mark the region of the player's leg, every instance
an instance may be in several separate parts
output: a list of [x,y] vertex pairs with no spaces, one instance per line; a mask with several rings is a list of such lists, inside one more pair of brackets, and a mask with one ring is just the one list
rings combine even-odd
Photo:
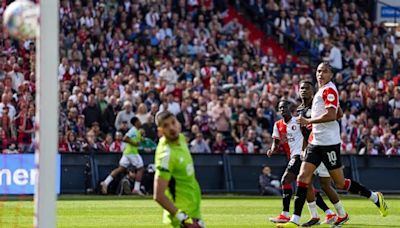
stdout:
[[[327,153],[321,158],[326,167],[329,171],[329,173],[337,188],[345,190],[350,192],[354,194],[358,194],[365,197],[370,199],[379,209],[382,216],[387,216],[387,206],[382,194],[380,193],[373,192],[364,186],[357,182],[350,179],[345,179],[341,162],[340,153],[340,144],[335,145],[327,147]],[[343,212],[338,212],[338,216],[334,225],[340,225],[348,220],[348,215],[343,216]]]
[[276,223],[281,223],[288,222],[290,218],[289,210],[290,206],[290,201],[292,197],[293,193],[292,186],[292,182],[296,180],[296,175],[288,170],[288,167],[281,178],[282,198],[282,211],[278,216],[274,218],[270,218],[270,221]]
[[133,194],[144,195],[140,189],[142,177],[143,177],[144,170],[144,166],[142,158],[139,154],[135,155],[132,155],[129,157],[131,164],[137,168],[137,172],[136,174],[134,188],[132,192]]
[[116,177],[121,173],[125,172],[126,168],[128,167],[130,163],[128,157],[125,155],[123,155],[120,160],[119,163],[119,167],[113,170],[100,184],[101,188],[101,192],[104,194],[107,194],[109,184],[113,181],[115,177]]
[[[307,200],[307,204],[310,214],[310,220],[305,223],[302,224],[303,227],[309,227],[320,224],[320,219],[317,210],[317,204],[316,199],[315,190],[312,184],[310,184],[307,191],[307,195],[306,200]],[[314,177],[313,177],[310,183],[312,183]]]
[[[323,163],[322,162],[318,168],[317,167],[317,172],[319,177],[321,188],[325,193],[328,197],[329,199],[335,207],[340,205],[342,204],[337,204],[339,201],[339,197],[337,193],[333,188],[332,185],[332,181],[330,177],[329,173],[327,169]],[[336,217],[336,214],[326,206],[327,207],[323,209],[325,213],[325,220],[322,224],[331,224],[335,221]],[[317,205],[319,201],[323,201],[323,200],[319,193],[316,195],[317,201]]]
[[290,221],[285,224],[280,224],[276,227],[297,227],[299,223],[303,207],[306,200],[308,186],[311,182],[312,176],[316,168],[320,164],[321,160],[320,155],[318,151],[318,146],[316,146],[309,144],[306,150],[305,161],[302,163],[299,176],[297,178],[297,188],[295,200],[295,209]]
[[338,169],[331,170],[329,171],[332,178],[337,188],[340,189],[345,190],[353,194],[358,194],[365,197],[369,199],[379,208],[380,212],[383,217],[387,216],[388,212],[388,208],[383,196],[382,193],[378,192],[374,192],[370,190],[360,183],[351,179],[348,179],[344,178],[343,172],[342,168],[336,168]]
[[293,182],[295,181],[300,169],[301,165],[301,163],[300,156],[295,156],[295,157],[291,159],[288,163],[287,167],[281,179],[282,193],[282,201],[283,209],[280,215],[279,215],[275,218],[270,218],[270,222],[281,223],[288,222],[290,218],[289,210],[290,206],[290,202],[293,194],[292,185]]

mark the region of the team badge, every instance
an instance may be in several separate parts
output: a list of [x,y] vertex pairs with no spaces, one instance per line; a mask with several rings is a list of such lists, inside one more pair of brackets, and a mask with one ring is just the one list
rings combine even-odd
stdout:
[[297,130],[296,129],[296,125],[293,125],[292,128],[293,131]]
[[335,100],[335,96],[332,94],[328,94],[327,99],[328,101],[333,102]]

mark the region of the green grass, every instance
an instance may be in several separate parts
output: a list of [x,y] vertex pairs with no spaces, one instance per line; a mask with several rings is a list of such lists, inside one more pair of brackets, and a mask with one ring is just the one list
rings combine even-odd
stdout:
[[[110,228],[135,227],[169,227],[161,224],[161,219],[162,211],[158,205],[149,198],[126,197],[70,196],[65,197],[61,197],[58,203],[58,215],[57,219],[58,227],[62,228],[77,227],[84,228],[105,227]],[[223,197],[208,197],[202,201],[202,211],[207,227],[274,227],[274,224],[267,221],[268,217],[276,216],[281,211],[281,200],[277,198],[243,197],[237,197],[233,196]],[[372,203],[368,200],[360,198],[351,198],[347,197],[342,200],[344,205],[350,216],[350,220],[345,227],[351,227],[355,228],[364,227],[400,227],[400,198],[388,198],[390,210],[389,216],[385,218],[380,217],[379,212]],[[2,198],[10,200],[4,201],[0,201],[0,228],[32,227],[33,205],[32,201],[28,200],[18,200],[18,198]],[[308,210],[304,208],[302,222],[309,218]],[[321,210],[319,216],[323,216]],[[326,225],[318,227],[330,227]]]

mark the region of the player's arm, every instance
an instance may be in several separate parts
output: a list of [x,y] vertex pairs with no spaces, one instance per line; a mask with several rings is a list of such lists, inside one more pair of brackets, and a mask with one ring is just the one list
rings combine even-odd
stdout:
[[306,118],[300,116],[297,120],[297,121],[300,125],[305,126],[309,124],[316,124],[334,121],[338,120],[337,119],[339,105],[337,92],[333,89],[332,88],[328,88],[323,91],[322,99],[323,99],[326,111],[322,115],[312,118],[308,119],[304,119]]
[[124,142],[128,143],[134,146],[139,146],[140,142],[136,142],[127,136],[124,136],[123,141]]
[[155,201],[159,204],[171,214],[174,215],[178,212],[178,210],[165,194],[165,192],[168,186],[169,182],[169,181],[163,179],[158,176],[156,176],[154,182],[154,193],[153,197]]
[[269,157],[274,153],[276,153],[279,147],[280,140],[277,138],[273,138],[272,146],[271,147],[267,152],[267,156]]
[[337,112],[336,108],[332,107],[328,107],[327,109],[326,107],[326,112],[323,114],[319,116],[314,118],[306,119],[302,117],[298,118],[304,120],[303,124],[301,123],[299,123],[303,125],[314,124],[329,122],[337,120]]
[[171,176],[169,161],[169,155],[170,154],[166,153],[161,156],[157,157],[156,154],[156,170],[154,182],[154,188],[153,199],[162,207],[166,210],[177,219],[179,220],[181,224],[185,227],[194,223],[192,219],[183,211],[177,208],[171,200],[167,197],[165,193],[168,187]]
[[280,133],[277,124],[277,122],[275,122],[273,127],[273,131],[272,136],[273,140],[271,148],[267,151],[267,156],[269,157],[273,154],[271,153],[276,153],[279,147],[280,139]]
[[343,116],[343,111],[341,107],[339,105],[337,112],[336,120],[340,120]]

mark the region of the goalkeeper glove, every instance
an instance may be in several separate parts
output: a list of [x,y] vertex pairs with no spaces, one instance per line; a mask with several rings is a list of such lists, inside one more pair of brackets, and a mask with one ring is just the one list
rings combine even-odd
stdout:
[[181,224],[181,227],[188,228],[200,228],[201,226],[195,221],[191,218],[184,212],[182,210],[178,210],[176,214],[175,213],[175,218],[179,220]]

